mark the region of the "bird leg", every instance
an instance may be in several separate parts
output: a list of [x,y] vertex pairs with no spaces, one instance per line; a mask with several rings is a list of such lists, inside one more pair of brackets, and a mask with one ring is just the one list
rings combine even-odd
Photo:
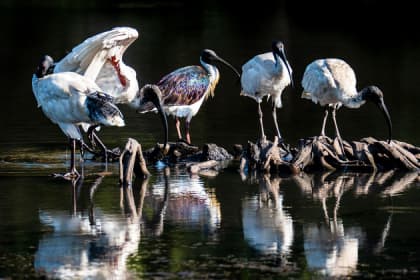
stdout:
[[86,150],[93,154],[98,155],[98,153],[84,142],[81,138],[79,141],[79,146],[81,158],[81,161],[84,161],[84,157],[85,151]]
[[178,139],[181,140],[182,140],[182,137],[180,129],[180,121],[178,117],[175,117],[175,124],[178,136]]
[[340,134],[339,131],[336,119],[336,115],[337,105],[335,105],[332,110],[332,116],[335,128],[336,134],[336,138],[337,136],[344,159],[347,160],[345,153],[345,152],[342,139]]
[[185,122],[186,138],[187,143],[191,145],[190,132],[189,133],[190,127],[190,121],[186,120]]
[[260,125],[261,131],[261,142],[265,142],[266,138],[264,131],[263,124],[263,114],[261,109],[261,105],[258,101],[258,113]]
[[55,175],[61,177],[62,177],[69,180],[74,179],[76,179],[80,177],[80,175],[76,169],[75,157],[76,149],[76,139],[70,139],[70,148],[71,152],[70,167],[70,171],[67,173],[63,175]]
[[321,132],[320,136],[325,137],[325,129],[326,123],[328,116],[329,111],[329,107],[327,104],[324,108],[324,116]]
[[79,142],[80,159],[80,162],[84,162],[84,156],[85,152],[84,147],[85,149],[84,145],[86,145],[83,140],[80,139]]
[[[92,147],[96,147],[96,145],[100,145],[99,146],[102,151],[102,154],[104,162],[107,162],[109,156],[114,157],[119,157],[119,154],[115,153],[115,152],[108,149],[100,139],[94,132],[94,131],[97,126],[93,125],[94,126],[90,126],[87,133],[92,146]],[[89,147],[89,151],[93,151],[94,156],[95,155],[99,155],[98,153],[94,151]],[[84,147],[88,147],[87,145]]]
[[63,178],[67,180],[76,180],[80,178],[81,177],[77,170],[76,169],[75,157],[76,149],[76,139],[69,138],[69,142],[71,154],[70,163],[70,171],[64,174],[56,174],[58,173],[51,174],[55,177],[58,177]]
[[283,138],[282,138],[278,127],[277,116],[277,112],[275,104],[273,102],[272,109],[272,113],[275,126],[278,137],[278,141],[281,148],[287,152],[290,153],[289,149],[285,143],[284,142]]
[[280,133],[278,126],[277,117],[277,113],[275,104],[273,102],[272,109],[272,114],[276,130],[279,140],[279,142],[283,142],[283,140]]

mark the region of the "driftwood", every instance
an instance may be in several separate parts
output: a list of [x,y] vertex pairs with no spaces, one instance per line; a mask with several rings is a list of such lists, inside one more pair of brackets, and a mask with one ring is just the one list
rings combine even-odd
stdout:
[[255,144],[249,142],[247,148],[242,152],[242,156],[240,160],[240,169],[243,170],[247,167],[253,170],[275,173],[297,173],[301,171],[309,172],[334,170],[360,172],[366,172],[395,170],[416,171],[420,171],[420,148],[414,146],[410,144],[394,140],[389,144],[384,141],[380,141],[370,137],[355,141],[350,142],[344,141],[343,146],[344,150],[344,154],[337,139],[333,139],[326,137],[313,137],[299,140],[297,151],[292,150],[293,160],[288,160],[286,152],[278,147],[276,137],[273,142],[268,142]]
[[124,187],[128,187],[132,185],[133,179],[133,173],[140,178],[146,178],[150,176],[150,174],[146,166],[146,162],[143,157],[141,146],[135,139],[129,138],[121,155],[119,159],[120,175],[120,184]]
[[193,174],[196,174],[203,170],[212,168],[218,165],[218,162],[215,160],[211,160],[203,162],[202,162],[189,165],[187,169],[189,169],[187,170]]
[[233,156],[227,152],[224,148],[220,147],[215,144],[205,144],[202,149],[196,146],[190,145],[184,142],[169,142],[165,152],[163,150],[163,145],[158,143],[155,147],[145,151],[144,156],[148,163],[154,163],[160,160],[169,163],[177,163],[184,162],[182,163],[192,162],[196,163],[201,162],[212,160],[219,161],[229,160],[233,158]]
[[[258,142],[255,144],[249,141],[245,149],[243,149],[242,154],[240,158],[240,166],[241,172],[247,167],[251,170],[255,170],[259,171],[275,173],[290,172],[291,169],[289,161],[293,156],[294,150],[290,153],[279,147],[278,142],[278,138],[277,135],[274,139],[274,142],[268,141]],[[241,146],[236,144],[233,149],[238,150]]]
[[333,170],[365,172],[395,170],[416,171],[420,170],[420,162],[418,158],[420,154],[420,149],[406,143],[398,141],[393,141],[389,144],[384,141],[380,141],[370,137],[351,142],[343,141],[344,149],[345,153],[344,157],[337,152],[337,144],[337,139],[333,140],[327,137],[315,137],[307,139],[298,154],[292,162],[292,167],[296,170],[312,171],[315,170]]

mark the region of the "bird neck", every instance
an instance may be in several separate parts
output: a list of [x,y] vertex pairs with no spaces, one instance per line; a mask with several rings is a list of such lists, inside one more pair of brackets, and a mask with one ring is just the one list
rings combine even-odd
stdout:
[[291,82],[291,78],[288,72],[287,68],[291,69],[290,68],[290,65],[286,65],[284,61],[282,60],[278,54],[273,53],[274,55],[275,60],[274,73],[273,73],[278,79],[282,79],[286,83],[285,86],[289,84]]
[[279,55],[275,53],[273,53],[275,60],[275,68],[279,73],[281,69],[286,66],[283,62]]
[[207,72],[210,78],[211,85],[212,84],[218,81],[219,77],[219,72],[216,66],[213,65],[205,62],[200,58],[200,61],[202,65]]
[[352,97],[347,99],[344,103],[346,107],[353,108],[358,108],[364,104],[365,104],[366,101],[363,96],[362,92],[359,92]]

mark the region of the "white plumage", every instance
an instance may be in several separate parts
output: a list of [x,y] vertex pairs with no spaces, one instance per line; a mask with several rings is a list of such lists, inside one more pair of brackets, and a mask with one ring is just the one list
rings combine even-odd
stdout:
[[356,77],[352,68],[344,61],[340,59],[329,58],[316,60],[307,66],[303,77],[302,84],[304,91],[302,94],[302,98],[311,99],[314,103],[318,103],[322,106],[337,104],[343,104],[348,107],[353,108],[357,108],[364,104],[366,100],[362,100],[356,89]]
[[254,57],[242,66],[241,84],[242,88],[241,95],[247,96],[254,99],[258,104],[258,111],[260,120],[262,140],[266,139],[263,126],[262,115],[260,104],[262,101],[263,97],[267,96],[267,99],[272,98],[273,106],[273,117],[278,137],[282,140],[277,122],[276,108],[282,108],[282,103],[281,96],[283,91],[289,84],[293,84],[292,77],[292,70],[285,56],[283,43],[276,41],[272,43],[272,52],[261,54]]
[[55,66],[54,73],[63,72],[75,72],[85,76],[93,80],[104,91],[113,97],[116,104],[120,103],[131,104],[135,98],[139,88],[135,70],[123,62],[123,55],[126,50],[138,37],[138,33],[136,29],[128,27],[117,27],[107,31],[103,32],[87,39],[76,47],[60,61]]
[[356,77],[352,68],[343,60],[335,58],[329,58],[325,59],[319,59],[309,64],[306,68],[302,81],[302,85],[304,89],[302,94],[302,98],[311,99],[314,103],[318,103],[322,106],[325,106],[325,115],[320,136],[325,136],[325,127],[328,114],[328,110],[332,110],[332,115],[337,136],[340,142],[344,155],[344,150],[341,138],[335,116],[336,110],[343,105],[350,108],[358,108],[368,101],[375,103],[385,116],[388,125],[389,133],[389,141],[390,143],[392,132],[392,126],[391,119],[383,98],[383,94],[380,89],[375,86],[369,86],[364,88],[358,92],[356,88]]
[[69,176],[79,176],[74,165],[74,154],[75,140],[81,140],[82,136],[78,127],[82,122],[91,125],[124,126],[123,116],[119,110],[112,102],[112,97],[106,94],[91,80],[74,72],[67,72],[48,74],[51,70],[53,59],[45,55],[32,78],[32,88],[38,105],[52,122],[58,125],[64,133],[71,139],[72,145],[72,155],[71,170]]
[[[118,104],[127,104],[136,109],[140,101],[138,95],[139,89],[136,72],[134,69],[126,65],[123,61],[123,55],[128,47],[138,38],[138,33],[136,29],[128,27],[117,27],[107,31],[103,32],[88,38],[74,48],[62,59],[54,65],[53,73],[70,72],[75,72],[88,78],[95,82],[102,90],[113,97],[113,103]],[[113,156],[113,152],[108,150],[92,129],[89,131],[89,125],[85,123],[80,123],[84,131],[89,133],[89,138],[94,147],[98,143],[103,151],[103,156],[107,159],[109,153]]]
[[258,103],[262,102],[263,97],[272,98],[272,101],[277,108],[282,108],[282,103],[281,96],[284,89],[289,85],[291,81],[289,73],[285,69],[285,65],[283,61],[277,58],[275,61],[272,51],[267,53],[261,54],[256,56],[243,65],[241,79],[242,90],[241,94],[252,98]]
[[[85,77],[73,72],[61,72],[63,73],[51,74],[39,79],[34,75],[32,81],[32,85],[35,96],[38,102],[38,107],[41,107],[45,115],[54,123],[60,126],[63,132],[70,138],[80,140],[82,136],[77,126],[81,123],[100,124],[108,126],[124,126],[124,121],[121,115],[106,115],[102,114],[92,118],[92,114],[87,105],[87,99],[90,95],[99,93],[103,95],[107,98],[100,88],[92,81]],[[118,108],[110,102],[107,102],[107,105],[112,107],[119,112]]]
[[293,220],[283,204],[283,196],[280,191],[280,184],[281,180],[279,177],[270,179],[268,175],[263,175],[259,181],[260,185],[260,189],[259,194],[250,196],[243,200],[242,205],[242,222],[244,234],[244,239],[260,252],[264,254],[277,254],[283,257],[290,255],[294,239]]

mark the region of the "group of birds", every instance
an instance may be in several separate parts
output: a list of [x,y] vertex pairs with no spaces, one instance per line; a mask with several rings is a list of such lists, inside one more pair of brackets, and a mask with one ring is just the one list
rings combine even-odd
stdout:
[[[138,37],[138,31],[129,27],[117,27],[91,37],[78,45],[60,61],[56,62],[49,56],[43,56],[32,78],[32,88],[38,105],[52,122],[57,124],[70,140],[71,150],[70,171],[62,176],[69,178],[76,178],[80,176],[76,169],[75,160],[76,141],[80,144],[81,153],[85,147],[92,151],[93,147],[84,143],[80,127],[87,133],[92,145],[99,144],[105,156],[110,152],[95,133],[100,125],[121,127],[125,125],[123,116],[116,104],[127,104],[141,113],[156,111],[160,114],[164,129],[164,149],[168,146],[168,129],[166,115],[174,115],[178,137],[182,141],[179,118],[185,118],[185,141],[191,145],[190,123],[193,116],[197,114],[204,100],[213,95],[220,76],[216,61],[230,67],[241,81],[241,94],[255,99],[258,104],[258,113],[261,131],[261,141],[265,141],[261,105],[262,99],[266,96],[272,100],[272,112],[279,143],[283,142],[278,126],[276,109],[282,107],[281,94],[288,85],[293,85],[292,69],[286,57],[283,42],[273,41],[271,52],[257,55],[243,65],[241,74],[228,62],[217,55],[213,50],[204,49],[200,56],[200,65],[189,66],[177,69],[165,76],[156,84],[147,84],[140,89],[138,83],[135,70],[123,62],[123,53]],[[392,128],[391,119],[383,98],[382,92],[376,86],[369,86],[358,92],[356,88],[356,80],[354,72],[348,64],[340,59],[329,58],[316,60],[307,66],[302,81],[303,91],[302,98],[306,98],[325,107],[325,115],[320,135],[325,136],[325,125],[328,114],[331,110],[338,140],[342,143],[335,117],[336,110],[343,105],[352,108],[358,108],[367,101],[371,101],[378,105],[384,114],[388,124],[390,142]]]

